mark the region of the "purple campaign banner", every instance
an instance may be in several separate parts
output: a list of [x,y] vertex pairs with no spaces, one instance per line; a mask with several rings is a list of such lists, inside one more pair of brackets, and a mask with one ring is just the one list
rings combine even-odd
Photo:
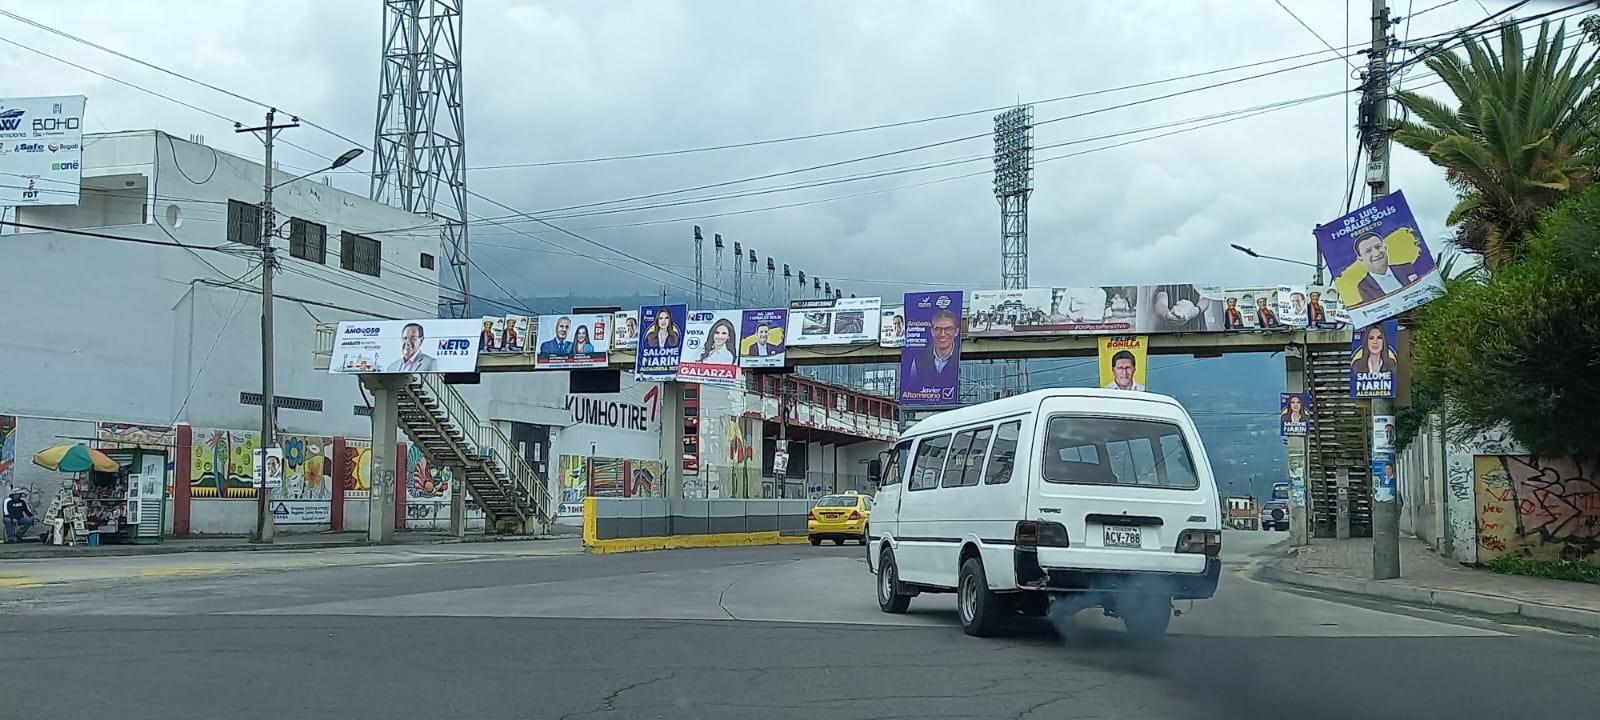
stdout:
[[961,342],[962,290],[944,291],[906,294],[904,298],[905,342],[902,352],[899,401],[903,407],[951,407],[959,404],[959,365]]
[[1285,437],[1303,437],[1307,435],[1310,414],[1312,409],[1311,404],[1311,395],[1307,393],[1286,393],[1280,393],[1280,434]]
[[1397,191],[1315,229],[1314,233],[1319,249],[1332,275],[1333,283],[1355,327],[1372,325],[1426,303],[1442,292],[1442,280],[1436,271],[1436,262],[1421,233],[1402,192]]
[[739,366],[749,368],[765,368],[782,367],[785,361],[786,333],[788,314],[787,309],[742,310],[740,334],[738,340]]
[[683,344],[687,313],[687,304],[643,306],[640,311],[640,333],[637,350],[635,374],[637,379],[648,381],[671,381],[676,379]]
[[1391,319],[1386,321],[1353,331],[1351,349],[1350,398],[1396,398],[1397,341],[1398,321]]

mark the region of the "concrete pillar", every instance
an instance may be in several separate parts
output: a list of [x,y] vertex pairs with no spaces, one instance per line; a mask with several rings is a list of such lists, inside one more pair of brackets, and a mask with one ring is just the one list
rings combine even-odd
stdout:
[[[1310,533],[1310,498],[1307,479],[1311,476],[1308,466],[1308,438],[1303,436],[1291,436],[1286,438],[1288,466],[1290,525],[1290,545],[1295,546],[1309,545]],[[1300,393],[1306,391],[1305,357],[1301,348],[1289,347],[1285,354],[1286,380],[1286,393]]]
[[1336,538],[1347,539],[1351,537],[1350,518],[1350,495],[1351,475],[1349,467],[1340,467],[1338,471],[1336,515]]
[[452,478],[450,485],[450,517],[449,532],[452,536],[460,538],[465,535],[465,498],[466,492],[465,488],[466,468],[462,467],[451,467]]
[[372,448],[369,472],[371,483],[369,507],[368,541],[380,545],[394,540],[396,516],[395,509],[397,485],[396,477],[398,421],[398,393],[406,378],[401,375],[371,375],[363,378],[372,394],[373,411],[372,418]]
[[660,414],[662,426],[660,448],[663,465],[663,476],[664,496],[668,498],[685,498],[683,465],[684,439],[683,384],[675,382],[666,382],[661,384],[660,403]]

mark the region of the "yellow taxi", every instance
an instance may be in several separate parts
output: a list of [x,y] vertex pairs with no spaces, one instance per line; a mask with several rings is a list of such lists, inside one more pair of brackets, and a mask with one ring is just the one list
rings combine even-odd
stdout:
[[843,545],[845,540],[855,540],[865,546],[868,541],[868,523],[872,506],[872,498],[852,491],[846,493],[830,495],[819,498],[808,515],[808,536],[812,545],[820,545],[823,540],[831,540],[837,545]]

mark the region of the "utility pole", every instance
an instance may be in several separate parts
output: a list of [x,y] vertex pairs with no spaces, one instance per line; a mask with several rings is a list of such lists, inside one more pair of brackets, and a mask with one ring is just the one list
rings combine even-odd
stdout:
[[273,146],[277,130],[300,126],[296,117],[286,124],[275,124],[276,109],[268,109],[264,126],[253,128],[235,127],[236,132],[261,132],[265,146],[263,196],[260,212],[261,292],[262,400],[261,467],[255,470],[258,480],[256,489],[257,515],[255,543],[273,543],[274,525],[267,498],[266,457],[275,446],[274,337],[274,299],[273,280],[275,261],[275,221],[273,209]]
[[[1373,0],[1371,48],[1360,116],[1362,120],[1361,133],[1370,157],[1366,175],[1373,201],[1387,195],[1389,182],[1388,78],[1387,55],[1389,47],[1389,11],[1386,0]],[[1372,489],[1373,577],[1376,581],[1400,577],[1398,483],[1393,494],[1379,494],[1380,479],[1377,474],[1385,467],[1384,461],[1393,462],[1392,452],[1381,456],[1373,454]],[[1394,415],[1393,401],[1385,397],[1370,400],[1370,414],[1372,418]],[[1369,448],[1379,447],[1376,423],[1368,422],[1373,437],[1369,440]]]
[[774,479],[773,498],[783,498],[787,483],[788,453],[787,431],[791,398],[793,391],[793,384],[785,377],[780,377],[779,390],[779,428],[774,457]]

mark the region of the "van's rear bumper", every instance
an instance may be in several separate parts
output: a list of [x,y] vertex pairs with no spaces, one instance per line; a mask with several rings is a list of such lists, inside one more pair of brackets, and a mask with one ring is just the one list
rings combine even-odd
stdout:
[[[1222,563],[1219,558],[1207,558],[1204,571],[1200,573],[1170,573],[1166,572],[1066,569],[1058,568],[1040,569],[1030,553],[1019,553],[1018,576],[1019,586],[1029,589],[1061,592],[1131,592],[1170,595],[1175,599],[1208,599],[1214,596],[1220,577]],[[1026,577],[1032,582],[1023,582]]]

